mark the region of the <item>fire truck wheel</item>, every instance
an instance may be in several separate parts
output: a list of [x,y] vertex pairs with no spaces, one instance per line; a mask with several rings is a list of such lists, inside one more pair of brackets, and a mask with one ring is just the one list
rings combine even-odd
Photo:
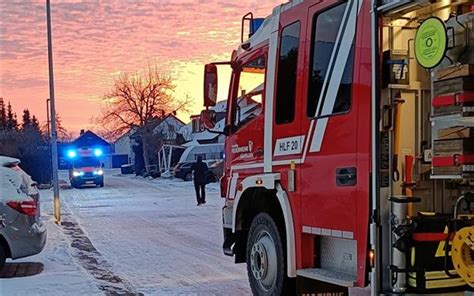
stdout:
[[280,295],[284,294],[284,290],[287,285],[288,280],[285,274],[285,255],[281,237],[278,229],[272,217],[266,213],[259,213],[253,220],[248,235],[246,259],[247,259],[247,270],[251,288],[254,295]]

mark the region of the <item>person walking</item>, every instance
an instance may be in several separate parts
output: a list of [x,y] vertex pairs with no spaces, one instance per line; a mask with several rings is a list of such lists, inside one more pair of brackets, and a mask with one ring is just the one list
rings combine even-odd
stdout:
[[205,188],[207,176],[208,169],[207,165],[203,160],[202,156],[198,156],[197,161],[197,162],[193,164],[191,168],[192,172],[194,172],[194,184],[196,193],[197,205],[198,206],[199,206],[206,203],[205,197],[206,198]]

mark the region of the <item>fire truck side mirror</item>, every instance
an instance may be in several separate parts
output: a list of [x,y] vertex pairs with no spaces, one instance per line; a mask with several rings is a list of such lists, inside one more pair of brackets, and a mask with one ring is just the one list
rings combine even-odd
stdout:
[[211,110],[203,110],[200,115],[200,121],[202,126],[207,129],[212,129],[215,127],[216,119],[216,115],[215,111]]
[[223,130],[223,134],[226,136],[231,136],[232,132],[232,125],[226,125]]
[[207,107],[211,107],[216,105],[217,99],[218,78],[217,67],[215,64],[207,64],[206,66],[205,64],[204,83],[204,106]]

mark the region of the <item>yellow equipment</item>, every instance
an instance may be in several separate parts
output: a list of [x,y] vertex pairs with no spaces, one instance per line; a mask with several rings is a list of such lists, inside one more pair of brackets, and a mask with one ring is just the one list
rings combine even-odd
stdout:
[[456,232],[455,236],[452,242],[451,255],[453,264],[457,272],[470,287],[474,287],[474,226],[472,226],[463,228]]

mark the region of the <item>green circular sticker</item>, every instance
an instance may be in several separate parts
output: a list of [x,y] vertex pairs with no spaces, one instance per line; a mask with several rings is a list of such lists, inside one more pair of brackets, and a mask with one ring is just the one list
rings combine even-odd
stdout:
[[443,21],[436,17],[432,17],[425,20],[418,29],[415,38],[415,55],[418,62],[422,67],[430,69],[436,67],[444,59],[447,48],[447,30]]

